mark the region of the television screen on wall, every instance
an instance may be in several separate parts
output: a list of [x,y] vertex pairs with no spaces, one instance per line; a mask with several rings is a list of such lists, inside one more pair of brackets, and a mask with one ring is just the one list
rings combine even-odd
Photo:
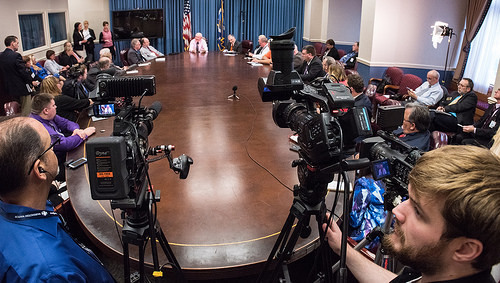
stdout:
[[121,40],[146,37],[149,38],[159,38],[164,36],[164,14],[162,9],[153,9],[151,10],[136,10],[114,11],[112,13],[112,19],[113,31],[116,37],[116,39]]

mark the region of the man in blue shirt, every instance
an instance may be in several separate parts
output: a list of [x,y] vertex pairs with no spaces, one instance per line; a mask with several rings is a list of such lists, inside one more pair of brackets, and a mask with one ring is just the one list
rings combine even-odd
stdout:
[[409,103],[405,106],[404,117],[403,122],[401,127],[393,132],[399,139],[412,146],[419,148],[420,150],[427,151],[429,150],[430,138],[430,133],[428,129],[430,124],[430,116],[429,111],[427,107],[417,103]]
[[34,119],[23,117],[16,117],[0,123],[0,239],[0,282],[115,282],[112,277],[92,252],[82,245],[77,244],[66,231],[58,215],[50,204],[46,201],[51,183],[58,172],[57,159],[52,149],[56,142],[52,143],[49,134],[42,124]]

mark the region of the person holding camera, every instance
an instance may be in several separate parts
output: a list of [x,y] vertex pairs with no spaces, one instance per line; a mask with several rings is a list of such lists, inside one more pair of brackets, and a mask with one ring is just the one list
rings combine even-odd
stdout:
[[[500,228],[500,175],[491,173],[492,168],[500,168],[500,159],[487,149],[471,146],[453,146],[449,145],[426,153],[419,159],[409,175],[408,193],[409,198],[398,205],[392,210],[395,218],[394,231],[383,238],[383,245],[386,251],[406,266],[399,275],[393,273],[377,265],[349,246],[347,248],[347,266],[359,282],[495,282],[490,273],[492,266],[500,262]],[[341,230],[335,223],[323,224],[329,246],[338,254],[341,249]]]
[[54,141],[42,124],[33,119],[25,117],[15,117],[0,123],[0,185],[0,238],[0,278],[5,282],[116,282],[92,251],[74,240],[67,231],[64,224],[47,199],[51,184],[57,174],[57,159],[53,151]]
[[81,129],[77,123],[68,120],[57,115],[55,100],[53,95],[45,93],[41,93],[33,97],[30,117],[35,119],[41,123],[46,128],[53,140],[59,139],[59,143],[53,147],[57,156],[61,170],[60,175],[57,179],[60,180],[65,180],[64,171],[64,164],[67,152],[74,149],[90,136],[95,133],[95,127],[89,127],[85,129]]

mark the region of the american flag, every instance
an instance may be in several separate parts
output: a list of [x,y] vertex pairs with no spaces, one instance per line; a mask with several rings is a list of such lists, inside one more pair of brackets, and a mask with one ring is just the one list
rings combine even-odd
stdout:
[[190,4],[189,0],[184,0],[183,24],[183,29],[184,49],[188,51],[191,38],[191,21]]

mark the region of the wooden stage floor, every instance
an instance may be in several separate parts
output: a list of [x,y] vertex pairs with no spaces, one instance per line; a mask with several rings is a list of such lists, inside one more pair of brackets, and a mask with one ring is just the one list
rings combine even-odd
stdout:
[[[187,179],[181,180],[169,169],[167,160],[163,160],[150,164],[149,172],[155,190],[161,190],[161,200],[158,204],[158,219],[174,253],[188,279],[226,278],[259,273],[270,252],[285,221],[292,203],[293,195],[289,188],[298,183],[297,173],[290,163],[299,156],[290,150],[288,137],[293,131],[275,126],[272,117],[272,103],[262,103],[257,88],[258,77],[266,77],[271,68],[267,66],[251,67],[242,56],[225,56],[220,53],[211,52],[205,55],[187,54],[168,55],[165,61],[137,68],[140,74],[152,74],[156,75],[157,91],[155,96],[143,98],[143,105],[150,105],[154,101],[162,102],[163,109],[154,123],[154,128],[149,138],[149,146],[172,144],[176,146],[173,157],[184,153],[192,157],[194,161]],[[66,173],[70,199],[82,227],[90,238],[103,252],[118,256],[122,255],[122,247],[119,240],[121,233],[117,232],[109,202],[91,200],[87,165]],[[296,248],[294,258],[300,258],[315,248],[318,236],[316,222],[313,218],[311,224],[313,231],[308,239],[299,239]],[[108,136],[112,133],[112,119],[90,123],[98,129],[95,137]],[[69,158],[75,159],[85,155],[85,150],[82,146],[69,154]],[[235,84],[238,88],[239,101],[227,100]],[[119,210],[115,212],[119,232],[122,224]],[[150,265],[152,260],[148,245],[145,261]],[[159,248],[160,265],[167,260]],[[327,197],[327,207],[331,206],[333,197],[331,193]],[[137,258],[137,249],[131,249],[131,257]],[[336,211],[341,211],[343,203],[339,203]],[[270,173],[286,185],[280,184]]]

